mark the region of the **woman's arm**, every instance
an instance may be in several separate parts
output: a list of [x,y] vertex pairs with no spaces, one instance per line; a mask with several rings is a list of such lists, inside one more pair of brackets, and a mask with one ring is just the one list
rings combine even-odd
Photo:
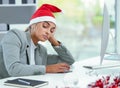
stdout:
[[53,47],[55,51],[56,51],[58,55],[48,55],[48,58],[47,63],[50,64],[60,63],[61,62],[66,63],[70,65],[74,63],[74,60],[72,55],[69,51],[61,42],[57,41],[55,37],[53,36],[52,35],[49,39],[49,41]]

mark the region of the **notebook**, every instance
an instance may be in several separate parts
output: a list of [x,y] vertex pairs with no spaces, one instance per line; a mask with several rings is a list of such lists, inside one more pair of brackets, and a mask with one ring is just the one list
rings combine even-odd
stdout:
[[48,81],[32,80],[33,79],[31,79],[17,78],[16,79],[10,80],[5,81],[4,84],[4,85],[11,86],[19,87],[30,88],[35,88],[47,85],[48,83]]

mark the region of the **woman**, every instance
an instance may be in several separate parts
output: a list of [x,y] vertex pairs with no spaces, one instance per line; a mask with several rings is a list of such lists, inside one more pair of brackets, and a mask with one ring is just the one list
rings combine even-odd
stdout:
[[[12,76],[34,75],[38,75],[48,73],[55,73],[69,71],[70,67],[70,65],[74,63],[74,60],[71,54],[70,53],[62,43],[56,40],[56,39],[54,36],[54,34],[56,30],[56,25],[55,18],[53,14],[55,12],[61,12],[61,10],[55,6],[48,4],[44,4],[32,15],[29,26],[24,33],[24,31],[22,31],[14,29],[9,31],[4,37],[1,42],[0,47],[0,77],[2,78]],[[57,55],[51,55],[47,54],[47,51],[45,47],[40,44],[37,43],[40,41],[44,42],[48,40],[50,42],[54,49],[57,53]]]

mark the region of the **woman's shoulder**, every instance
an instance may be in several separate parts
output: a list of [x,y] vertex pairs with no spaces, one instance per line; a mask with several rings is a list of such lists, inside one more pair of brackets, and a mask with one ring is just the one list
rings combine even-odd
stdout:
[[25,32],[18,29],[12,29],[7,33],[10,34],[8,33],[12,34],[10,33],[17,35],[17,36],[21,36],[21,37],[25,36]]
[[13,32],[19,34],[24,34],[25,32],[21,30],[17,29],[12,29],[8,32]]
[[24,31],[21,31],[16,29],[12,29],[8,31],[3,37],[1,41],[2,43],[6,42],[10,42],[17,41],[15,42],[20,41],[24,41],[26,39],[26,35],[25,35]]
[[22,39],[26,39],[26,33],[25,32],[18,29],[12,29],[10,30],[9,30],[5,36],[7,38],[12,39],[10,38],[18,39],[16,38]]

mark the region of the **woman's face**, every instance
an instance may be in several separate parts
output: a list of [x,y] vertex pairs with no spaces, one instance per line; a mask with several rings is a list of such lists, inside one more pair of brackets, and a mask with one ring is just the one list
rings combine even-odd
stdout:
[[31,31],[31,36],[33,40],[34,43],[38,43],[36,42],[40,41],[44,42],[50,38],[50,36],[54,35],[54,33],[56,29],[56,25],[52,22],[48,21],[43,21],[45,22],[40,22],[31,26],[32,30]]

